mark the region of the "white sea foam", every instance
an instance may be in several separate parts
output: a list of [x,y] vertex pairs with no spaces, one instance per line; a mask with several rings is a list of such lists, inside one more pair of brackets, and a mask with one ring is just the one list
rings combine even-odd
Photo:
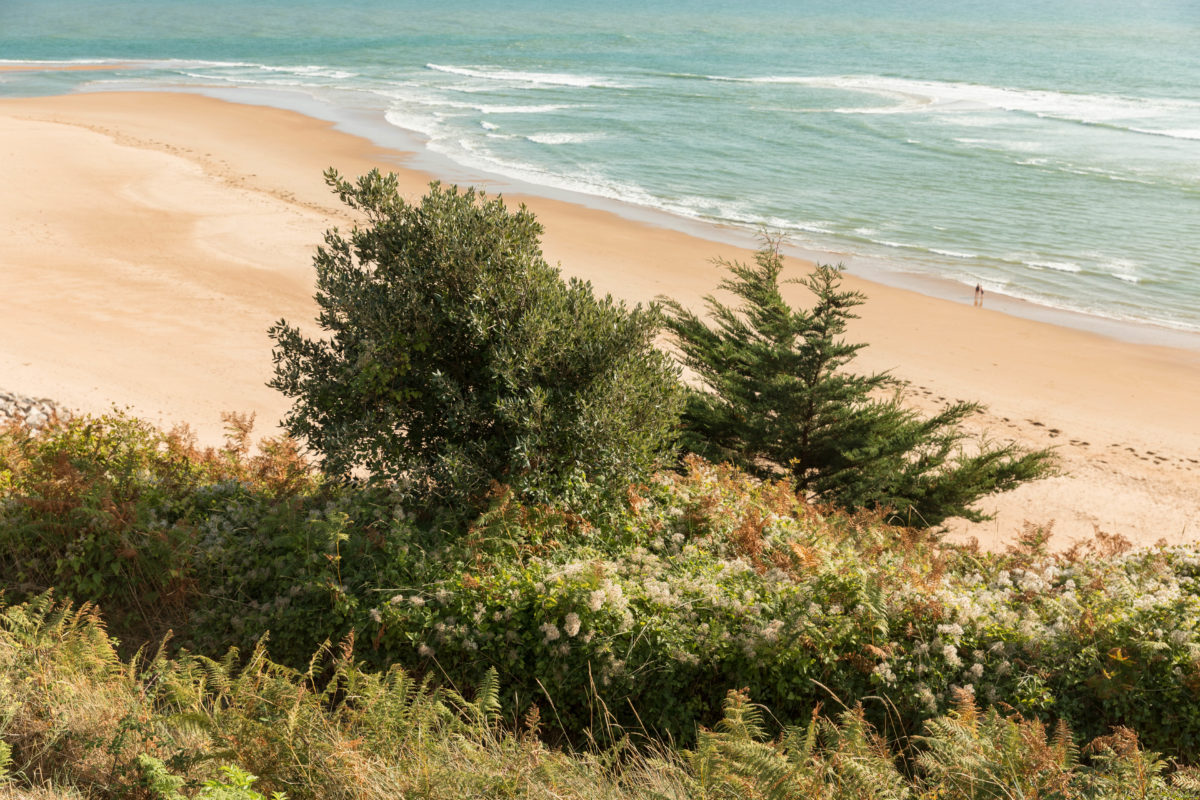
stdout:
[[1069,273],[1080,273],[1084,269],[1079,265],[1073,262],[1051,261],[1023,261],[1024,265],[1030,268],[1037,270],[1047,269],[1060,272]]
[[276,79],[250,79],[238,76],[219,75],[200,73],[188,71],[179,71],[183,76],[211,82],[218,81],[229,83],[244,87],[255,86],[261,86],[320,89],[328,87],[324,84],[300,80]]
[[149,69],[185,70],[194,69],[229,69],[262,68],[262,64],[250,62],[237,62],[196,59],[169,59],[165,60],[155,60],[128,62],[123,63],[133,63]]
[[435,137],[440,131],[442,127],[442,120],[435,114],[418,114],[406,111],[391,110],[385,113],[385,119],[388,123],[404,129],[416,132],[430,138]]
[[490,104],[450,99],[441,94],[431,91],[426,87],[417,85],[410,87],[403,87],[403,92],[391,89],[374,92],[380,95],[398,101],[406,106],[414,105],[458,111],[472,111],[487,115],[504,114],[539,114],[577,108],[575,104]]
[[411,117],[395,112],[387,114],[388,122],[428,134],[428,148],[466,167],[524,182],[628,203],[692,219],[715,220],[752,227],[765,224],[772,229],[829,233],[830,229],[826,223],[769,218],[765,219],[742,204],[734,203],[722,204],[705,197],[685,197],[669,200],[653,195],[638,185],[620,181],[585,168],[568,176],[548,170],[537,164],[519,161],[497,154],[487,144],[487,140],[519,138],[511,135],[488,133],[484,139],[447,136],[448,128],[439,128],[439,121]]
[[620,84],[596,77],[563,73],[548,73],[474,67],[464,67],[426,63],[427,68],[439,72],[486,80],[522,83],[534,85],[561,86],[583,88],[623,88]]
[[1200,139],[1200,129],[1192,128],[1134,126],[1131,121],[1194,119],[1200,117],[1200,101],[1165,98],[1145,98],[998,87],[980,84],[918,80],[869,75],[863,76],[768,76],[745,78],[710,76],[712,80],[775,84],[790,84],[835,90],[856,91],[896,100],[896,104],[884,107],[872,106],[837,108],[836,113],[863,114],[997,110],[1032,114],[1037,116],[1093,124],[1105,124],[1135,132],[1185,139]]
[[1143,265],[1131,259],[1120,258],[1104,260],[1103,254],[1094,254],[1099,258],[1103,260],[1102,267],[1111,277],[1129,284],[1141,284],[1140,272],[1144,269]]
[[769,230],[776,230],[783,229],[823,235],[830,235],[834,233],[829,223],[818,220],[797,220],[779,217],[770,217],[763,219],[751,210],[745,210],[733,221],[756,228],[763,227]]
[[548,171],[537,165],[500,157],[475,143],[464,140],[433,139],[429,145],[430,150],[448,157],[465,166],[516,180],[541,186],[621,201],[652,208],[665,208],[661,202],[638,186],[621,183],[587,171],[582,171],[569,177]]
[[471,105],[467,106],[485,114],[532,114],[547,113],[576,107],[569,104],[543,104],[541,105]]
[[[188,77],[249,85],[290,86],[322,88],[329,84],[313,83],[313,79],[328,79],[332,81],[344,81],[359,77],[359,73],[317,65],[280,66],[255,63],[194,60],[170,60],[162,62],[139,62],[139,66],[156,69],[170,69]],[[301,81],[273,78],[271,75],[293,76]]]
[[[639,186],[619,182],[585,169],[568,176],[553,172],[536,164],[519,161],[497,154],[486,143],[491,140],[509,140],[521,137],[510,134],[486,133],[484,139],[449,135],[451,128],[439,115],[412,114],[401,110],[393,110],[385,113],[385,119],[391,124],[423,134],[427,137],[429,150],[449,158],[464,167],[536,185],[626,202],[641,206],[674,211]],[[491,123],[482,122],[483,127]]]
[[536,143],[552,145],[582,143],[603,138],[605,135],[598,133],[542,133],[529,135],[525,137],[528,141]]
[[965,137],[954,137],[953,141],[973,147],[1019,153],[1036,153],[1044,150],[1045,146],[1042,142],[1027,140],[1005,140]]
[[1022,159],[1015,161],[1015,165],[1038,167],[1044,170],[1088,177],[1101,178],[1113,181],[1151,186],[1160,186],[1162,182],[1161,178],[1149,179],[1137,176],[1136,170],[1132,174],[1128,170],[1120,172],[1093,166],[1081,167],[1069,162],[1056,161],[1050,158],[1040,157]]
[[323,77],[341,80],[358,77],[358,73],[314,65],[292,66],[277,66],[261,65],[260,69],[270,72],[280,72],[304,76]]
[[976,254],[942,249],[930,247],[929,251],[933,253],[950,257],[964,259],[976,259],[980,257]]
[[1196,129],[1164,129],[1160,130],[1131,127],[1130,130],[1140,133],[1177,139],[1190,140],[1200,140],[1200,128]]
[[447,109],[457,111],[478,111],[481,107],[476,103],[469,103],[449,99],[438,93],[431,91],[427,87],[419,86],[404,86],[399,90],[392,88],[381,90],[374,90],[374,94],[398,101],[406,107],[417,105],[430,108]]
[[483,129],[489,131],[493,131],[497,130],[499,126],[493,123],[485,121],[480,121],[479,125]]
[[180,70],[179,74],[185,77],[193,78],[206,81],[221,81],[229,83],[246,83],[238,78],[229,76],[205,74],[186,70]]

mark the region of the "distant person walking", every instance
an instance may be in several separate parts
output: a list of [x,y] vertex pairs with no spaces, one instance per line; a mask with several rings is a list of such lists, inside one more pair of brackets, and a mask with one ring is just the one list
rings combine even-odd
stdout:
[[984,291],[981,284],[976,284],[974,296],[974,307],[983,307],[983,301]]

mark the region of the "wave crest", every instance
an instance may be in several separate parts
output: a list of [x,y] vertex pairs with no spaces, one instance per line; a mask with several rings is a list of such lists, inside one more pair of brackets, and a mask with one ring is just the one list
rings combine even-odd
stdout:
[[534,85],[559,86],[579,88],[622,88],[620,84],[596,77],[563,73],[549,73],[500,69],[464,67],[426,63],[426,68],[434,71],[485,80],[521,83]]

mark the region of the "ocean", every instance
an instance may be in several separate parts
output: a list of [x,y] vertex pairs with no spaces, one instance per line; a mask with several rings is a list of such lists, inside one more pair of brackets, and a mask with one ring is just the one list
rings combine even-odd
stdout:
[[693,0],[578,2],[451,0],[437,3],[391,0],[0,0],[0,63],[125,64],[122,70],[0,71],[0,97],[136,89],[184,90],[302,109],[394,147],[419,150],[424,164],[459,181],[479,180],[668,215],[662,218],[752,238],[762,228],[782,234],[800,251],[890,282],[925,281],[949,296],[969,297],[976,282],[995,295],[1166,332],[1200,332],[1200,3],[1195,0],[1057,0],[1053,3],[962,0],[757,1],[738,4]]

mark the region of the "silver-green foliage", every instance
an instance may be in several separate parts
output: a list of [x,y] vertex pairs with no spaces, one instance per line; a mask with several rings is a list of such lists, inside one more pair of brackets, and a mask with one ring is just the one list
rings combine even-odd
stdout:
[[509,211],[501,200],[434,184],[418,204],[402,200],[394,177],[373,172],[351,183],[330,169],[326,181],[346,204],[366,217],[366,224],[347,233],[331,230],[315,257],[321,338],[311,338],[283,320],[271,329],[276,369],[272,385],[296,401],[284,424],[322,457],[327,472],[344,475],[360,467],[376,478],[400,481],[416,496],[463,500],[480,497],[494,481],[511,484],[527,497],[558,500],[581,487],[614,488],[647,475],[670,450],[682,402],[675,366],[652,345],[661,321],[657,310],[596,297],[589,283],[564,279],[541,255],[541,226],[528,210]]

